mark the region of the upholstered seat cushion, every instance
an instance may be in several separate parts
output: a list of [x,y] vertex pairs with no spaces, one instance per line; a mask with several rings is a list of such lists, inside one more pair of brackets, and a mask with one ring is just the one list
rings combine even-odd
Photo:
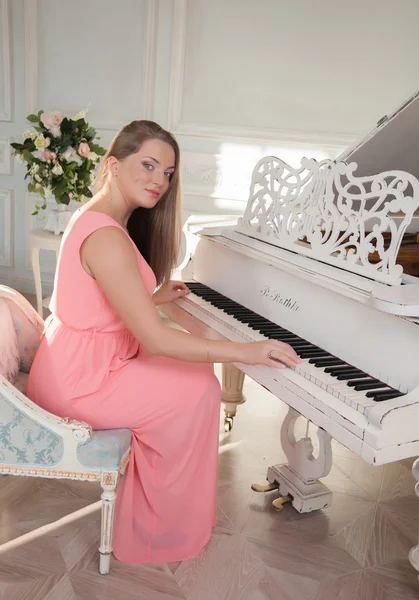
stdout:
[[90,440],[84,444],[79,446],[77,450],[77,455],[80,462],[84,467],[91,469],[109,469],[113,470],[118,469],[124,456],[130,450],[131,436],[131,431],[127,429],[115,429],[113,430],[103,430],[93,431]]

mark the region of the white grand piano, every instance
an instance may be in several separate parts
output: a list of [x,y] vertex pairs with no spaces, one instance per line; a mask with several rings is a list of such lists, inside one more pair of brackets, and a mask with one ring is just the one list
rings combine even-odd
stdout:
[[[267,474],[268,485],[253,487],[258,491],[278,488],[280,496],[274,503],[278,509],[287,498],[300,513],[329,507],[332,492],[319,480],[332,469],[331,438],[335,439],[374,466],[419,455],[419,279],[404,274],[396,259],[404,234],[410,230],[419,206],[419,97],[417,93],[393,114],[383,119],[367,138],[333,162],[303,159],[297,169],[272,156],[262,158],[254,168],[246,211],[235,225],[203,229],[188,266],[191,295],[165,308],[166,315],[190,332],[217,340],[248,341],[275,338],[291,343],[303,361],[296,368],[279,370],[265,366],[230,365],[223,369],[223,392],[227,430],[231,428],[238,404],[242,402],[243,375],[253,378],[290,407],[281,431],[281,442],[289,463],[270,467]],[[295,441],[294,426],[300,414],[317,426],[320,452],[315,460],[310,437]],[[419,571],[419,546],[410,552],[411,564]],[[419,461],[414,462],[413,474],[419,482]],[[369,259],[375,250],[380,260],[372,264]]]

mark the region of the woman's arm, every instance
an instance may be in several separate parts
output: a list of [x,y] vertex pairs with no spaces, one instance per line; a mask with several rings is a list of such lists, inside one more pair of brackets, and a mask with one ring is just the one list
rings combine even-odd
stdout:
[[110,226],[96,230],[86,239],[80,251],[82,263],[89,274],[94,277],[110,303],[131,332],[139,342],[149,353],[196,362],[218,362],[222,363],[239,362],[250,364],[265,364],[283,366],[279,363],[274,363],[267,356],[269,351],[273,350],[273,357],[290,366],[298,363],[298,357],[292,348],[286,344],[273,340],[248,344],[208,340],[165,326],[162,322],[155,305],[146,288],[138,267],[137,257],[130,241],[120,229]]

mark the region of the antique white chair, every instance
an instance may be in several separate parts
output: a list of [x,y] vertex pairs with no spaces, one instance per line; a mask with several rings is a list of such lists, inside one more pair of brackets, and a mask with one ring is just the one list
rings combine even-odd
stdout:
[[38,347],[43,326],[43,321],[25,298],[11,288],[0,285],[0,474],[92,481],[100,481],[102,489],[102,507],[99,572],[104,575],[109,572],[112,549],[112,532],[114,507],[119,476],[123,474],[129,458],[131,433],[128,429],[93,431],[90,425],[67,418],[62,419],[42,409],[27,398],[25,392],[29,370]]

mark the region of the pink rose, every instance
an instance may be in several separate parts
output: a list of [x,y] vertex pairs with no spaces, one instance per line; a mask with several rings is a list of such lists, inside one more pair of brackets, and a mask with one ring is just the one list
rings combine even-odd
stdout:
[[57,156],[55,152],[51,152],[49,153],[49,157],[51,160],[55,160]]
[[78,151],[79,155],[85,158],[87,158],[90,152],[90,148],[88,143],[84,142],[83,142],[79,144]]
[[35,186],[36,189],[41,189],[42,187],[43,186],[39,183],[36,183]]
[[[62,114],[56,111],[54,112],[44,112],[41,116],[41,120],[45,127],[50,130],[55,130],[55,132],[59,131],[59,127],[63,119]],[[52,134],[55,135],[55,133]]]

